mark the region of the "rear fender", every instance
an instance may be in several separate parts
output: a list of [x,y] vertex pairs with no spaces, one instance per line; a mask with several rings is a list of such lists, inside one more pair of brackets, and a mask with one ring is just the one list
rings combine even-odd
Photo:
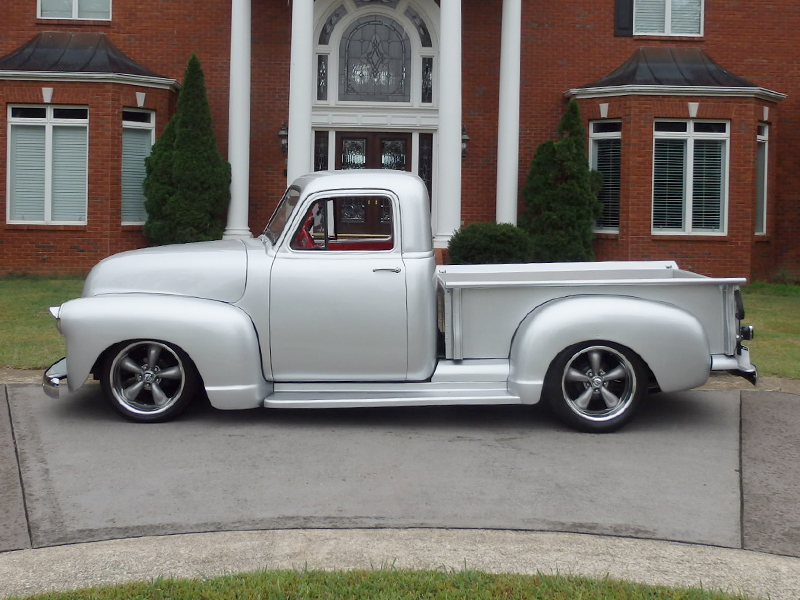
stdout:
[[185,297],[149,294],[118,294],[75,299],[63,304],[59,313],[61,331],[67,340],[67,366],[69,391],[73,391],[83,385],[95,363],[107,349],[123,341],[142,339],[154,339],[177,345],[189,355],[197,367],[212,405],[218,408],[250,408],[260,406],[273,387],[263,377],[257,333],[248,315],[240,309],[224,302]]
[[673,305],[632,297],[618,296],[587,295],[563,298],[543,304],[527,315],[520,325],[513,339],[510,356],[509,390],[521,397],[524,403],[538,403],[549,366],[560,352],[571,345],[588,341],[608,341],[629,348],[643,359],[654,375],[661,390],[666,392],[688,389],[704,384],[709,375],[711,363],[709,341],[703,326],[693,315]]

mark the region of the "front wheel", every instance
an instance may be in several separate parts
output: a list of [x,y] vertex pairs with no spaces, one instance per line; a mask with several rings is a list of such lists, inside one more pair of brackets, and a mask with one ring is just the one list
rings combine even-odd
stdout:
[[197,390],[199,375],[190,358],[180,349],[164,342],[149,340],[140,340],[119,345],[112,349],[104,361],[101,385],[106,398],[114,409],[124,417],[137,422],[159,422],[175,417],[185,409]]
[[571,427],[584,431],[598,433],[611,432],[621,427],[631,420],[647,392],[648,382],[648,371],[642,360],[632,350],[607,342],[586,342],[569,347],[560,353],[552,363],[545,381],[545,399],[558,418]]

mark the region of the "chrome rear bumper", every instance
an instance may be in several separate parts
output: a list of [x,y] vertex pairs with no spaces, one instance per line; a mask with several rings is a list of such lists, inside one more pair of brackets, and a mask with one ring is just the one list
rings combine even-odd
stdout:
[[60,395],[61,384],[67,377],[66,358],[62,358],[47,369],[43,375],[42,387],[46,395],[57,400]]

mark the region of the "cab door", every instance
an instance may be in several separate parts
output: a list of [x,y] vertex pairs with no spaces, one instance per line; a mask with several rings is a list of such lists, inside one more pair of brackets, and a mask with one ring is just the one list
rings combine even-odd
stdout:
[[407,345],[406,272],[401,253],[397,223],[397,199],[384,194],[355,194],[310,199],[302,210],[301,219],[277,255],[272,267],[270,290],[270,346],[273,374],[276,381],[403,381],[407,373]]

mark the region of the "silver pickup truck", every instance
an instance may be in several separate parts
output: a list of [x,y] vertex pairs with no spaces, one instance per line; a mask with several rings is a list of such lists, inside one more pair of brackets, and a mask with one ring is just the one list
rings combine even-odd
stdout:
[[128,419],[141,422],[162,421],[178,415],[196,395],[203,393],[219,409],[406,406],[458,404],[534,404],[544,399],[559,418],[572,427],[593,432],[613,431],[630,420],[649,390],[678,391],[704,384],[711,371],[730,371],[756,381],[756,371],[741,341],[752,338],[752,328],[739,324],[745,314],[739,289],[744,279],[715,279],[680,270],[674,262],[652,262],[437,266],[432,246],[429,200],[425,185],[413,175],[389,171],[346,171],[303,176],[288,189],[259,238],[161,247],[122,253],[101,261],[89,274],[81,297],[51,310],[67,343],[67,356],[45,372],[44,389],[55,397],[64,378],[73,392],[94,374],[111,406]]

